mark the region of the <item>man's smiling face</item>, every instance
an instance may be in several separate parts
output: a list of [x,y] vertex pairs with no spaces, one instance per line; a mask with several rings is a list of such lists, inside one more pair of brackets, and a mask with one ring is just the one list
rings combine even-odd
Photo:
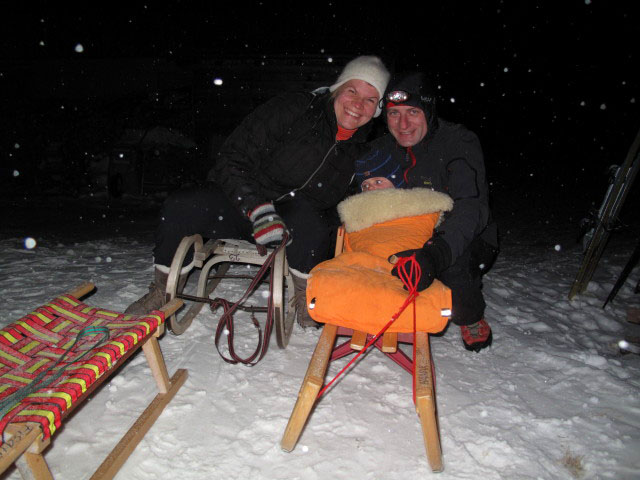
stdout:
[[426,117],[423,110],[414,106],[400,105],[395,106],[388,106],[386,110],[388,128],[390,132],[401,146],[408,147],[418,144],[425,136],[428,130]]

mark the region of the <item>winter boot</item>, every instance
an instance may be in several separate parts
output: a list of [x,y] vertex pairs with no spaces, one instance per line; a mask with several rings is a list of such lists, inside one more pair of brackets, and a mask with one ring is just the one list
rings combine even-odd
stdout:
[[479,321],[470,325],[460,326],[463,343],[465,348],[470,351],[478,352],[492,343],[492,332],[490,327],[484,318]]
[[309,315],[306,302],[306,291],[308,275],[291,268],[289,269],[294,285],[294,294],[290,301],[295,307],[297,323],[303,328],[312,327],[319,328],[321,324],[313,320]]
[[[149,292],[127,307],[124,313],[136,315],[144,315],[154,310],[161,308],[166,302],[166,288],[169,275],[156,267],[154,270],[154,279],[149,286]],[[186,282],[187,274],[183,274],[179,276],[178,285],[178,291],[182,290]]]

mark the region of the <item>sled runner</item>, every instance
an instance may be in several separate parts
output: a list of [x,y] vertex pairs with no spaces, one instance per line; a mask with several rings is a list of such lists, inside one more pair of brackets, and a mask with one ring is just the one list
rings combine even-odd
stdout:
[[176,299],[158,310],[142,316],[131,316],[86,305],[78,300],[94,289],[94,284],[86,283],[40,307],[24,317],[0,330],[0,429],[2,433],[0,448],[0,473],[15,463],[24,479],[53,479],[42,453],[51,442],[51,437],[60,427],[69,414],[82,404],[102,383],[116,373],[125,360],[142,348],[158,388],[159,392],[101,465],[91,478],[104,479],[113,477],[186,380],[188,371],[180,368],[170,379],[157,339],[163,332],[165,315],[170,315],[183,303]]
[[[391,325],[383,336],[376,337],[380,329],[359,330],[353,327],[360,312],[360,305],[334,316],[334,320],[327,320],[310,362],[299,392],[298,397],[281,441],[282,450],[289,452],[293,450],[300,436],[314,405],[330,384],[323,388],[324,379],[329,362],[364,349],[370,343],[407,371],[413,374],[414,384],[414,401],[420,420],[429,465],[434,472],[443,471],[443,463],[437,415],[434,379],[434,370],[429,343],[429,332],[434,333],[445,328],[450,313],[451,305],[449,289],[436,280],[433,286],[421,293],[425,297],[430,295],[426,292],[431,291],[435,300],[442,308],[430,307],[434,314],[444,318],[424,330],[407,332],[400,322]],[[336,249],[336,260],[342,252],[345,241],[345,233],[343,228],[339,231]],[[399,342],[413,344],[413,358],[408,357],[398,346]],[[334,347],[337,336],[350,336],[347,341]],[[314,295],[308,287],[307,299]],[[315,279],[312,272],[310,283]],[[312,315],[315,320],[319,320],[318,316]],[[404,313],[408,313],[410,306]]]
[[[244,263],[263,267],[257,276],[262,276],[270,268],[270,296],[271,311],[266,313],[273,316],[278,346],[286,349],[293,328],[295,312],[292,304],[287,305],[285,313],[284,292],[285,280],[289,292],[293,292],[293,283],[289,273],[285,253],[284,245],[274,249],[261,247],[243,240],[210,240],[204,243],[200,234],[183,238],[177,250],[172,262],[168,279],[166,292],[169,299],[181,298],[188,304],[183,312],[179,312],[171,316],[168,321],[169,327],[174,334],[180,335],[188,328],[195,317],[209,300],[220,281],[226,278],[247,278],[243,276],[227,274],[231,263]],[[193,250],[193,265],[200,271],[195,295],[187,295],[179,281],[180,273],[183,269],[188,253]],[[214,266],[218,267],[214,274],[210,274]],[[257,309],[253,309],[266,312],[267,308]],[[264,341],[268,343],[268,337]]]

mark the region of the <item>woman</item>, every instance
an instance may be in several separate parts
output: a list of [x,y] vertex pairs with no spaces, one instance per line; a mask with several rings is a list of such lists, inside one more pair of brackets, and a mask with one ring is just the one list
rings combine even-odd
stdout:
[[286,231],[291,241],[287,247],[287,257],[301,308],[297,309],[297,321],[303,326],[316,324],[308,316],[304,303],[304,293],[309,272],[313,266],[329,257],[333,228],[338,222],[335,207],[345,196],[354,173],[354,161],[363,155],[371,119],[380,115],[379,103],[389,78],[389,73],[379,58],[372,56],[360,56],[348,63],[333,86],[312,92],[279,95],[247,116],[224,143],[208,178],[208,187],[182,191],[169,197],[163,206],[154,249],[155,275],[149,293],[130,306],[126,313],[145,313],[162,305],[170,263],[178,244],[184,236],[198,233],[207,238],[237,238],[252,239],[263,246],[280,243]]

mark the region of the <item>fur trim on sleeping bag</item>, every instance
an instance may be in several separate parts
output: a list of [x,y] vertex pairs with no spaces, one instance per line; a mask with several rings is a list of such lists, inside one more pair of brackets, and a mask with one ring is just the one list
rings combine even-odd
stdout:
[[355,232],[369,227],[375,224],[403,217],[416,216],[430,213],[450,211],[453,207],[453,201],[448,195],[425,188],[403,189],[385,189],[365,192],[349,197],[337,205],[338,212],[347,232]]

